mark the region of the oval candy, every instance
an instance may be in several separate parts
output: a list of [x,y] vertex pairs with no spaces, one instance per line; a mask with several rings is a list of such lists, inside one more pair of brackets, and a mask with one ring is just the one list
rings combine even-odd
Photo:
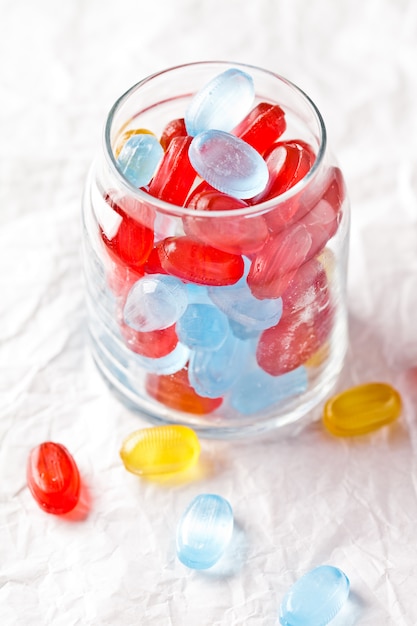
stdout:
[[349,580],[342,570],[330,565],[321,565],[308,572],[297,581],[285,596],[280,607],[280,625],[285,626],[326,626],[339,612],[348,598],[350,585]]
[[120,451],[120,456],[127,471],[140,476],[149,475],[177,473],[193,466],[198,460],[200,453],[200,444],[196,432],[187,426],[167,424],[138,430],[132,433],[123,441]]
[[193,499],[183,514],[178,524],[176,541],[177,545],[177,554],[180,561],[189,568],[201,570],[211,567],[221,558],[231,539],[233,531],[233,513],[229,502],[219,495],[211,494],[200,494]]
[[164,154],[163,149],[158,140],[154,135],[145,131],[137,134],[132,134],[123,145],[117,158],[117,163],[121,172],[133,186],[140,188],[148,184]]
[[330,398],[325,404],[323,412],[323,422],[327,430],[336,436],[354,436],[369,433],[392,422],[400,416],[402,405],[401,398],[398,392],[390,385],[383,383],[369,383],[351,388]]

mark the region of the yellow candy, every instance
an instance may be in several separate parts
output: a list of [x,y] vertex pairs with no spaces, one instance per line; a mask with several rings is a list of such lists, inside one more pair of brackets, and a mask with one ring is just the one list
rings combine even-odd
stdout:
[[133,129],[124,132],[121,137],[118,138],[118,141],[114,150],[114,155],[116,159],[117,159],[123,147],[123,146],[130,137],[136,134],[155,134],[148,130],[143,128]]
[[349,389],[329,399],[325,405],[323,415],[323,422],[328,431],[335,435],[342,436],[351,436],[364,434],[373,431],[394,421],[400,415],[402,404],[400,395],[393,387],[384,383],[369,383]]
[[196,432],[187,426],[177,425],[163,425],[142,429],[134,432],[123,441],[120,453],[121,458],[126,469],[130,472],[141,476],[150,475],[176,473],[190,468],[197,462],[200,452],[200,445]]

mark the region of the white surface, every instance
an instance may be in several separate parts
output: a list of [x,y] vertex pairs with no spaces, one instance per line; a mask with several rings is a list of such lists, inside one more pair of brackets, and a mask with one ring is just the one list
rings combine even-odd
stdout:
[[[168,0],[103,2],[99,0],[15,2],[0,0],[0,296],[0,625],[5,626],[143,626],[278,625],[278,607],[284,593],[299,576],[317,564],[330,563],[342,568],[351,579],[353,600],[343,623],[361,626],[414,626],[417,622],[416,576],[417,572],[417,422],[417,106],[417,5],[415,0],[315,0]],[[348,361],[339,388],[379,379],[395,385],[404,397],[404,411],[398,424],[357,440],[341,440],[328,436],[317,421],[295,435],[272,434],[263,441],[233,442],[204,441],[200,477],[183,485],[143,482],[124,471],[118,456],[121,439],[144,424],[111,397],[95,370],[85,349],[85,318],[80,260],[80,199],[86,171],[100,140],[105,115],[118,95],[147,74],[178,63],[207,59],[226,59],[260,65],[285,75],[311,95],[325,117],[331,142],[347,179],[353,212],[349,286],[351,341]],[[194,494],[207,491],[220,493],[231,501],[239,528],[229,558],[215,571],[203,573],[188,571],[176,560],[173,545],[176,521]],[[30,496],[24,477],[29,448],[47,439],[63,442],[76,458],[91,501],[84,519],[70,521],[42,513]]]

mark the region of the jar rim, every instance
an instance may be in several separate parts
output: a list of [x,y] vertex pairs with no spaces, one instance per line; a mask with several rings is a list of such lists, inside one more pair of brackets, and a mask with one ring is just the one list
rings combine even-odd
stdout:
[[[104,128],[103,139],[105,160],[107,165],[111,170],[121,188],[125,189],[128,194],[142,202],[151,203],[158,211],[179,216],[209,217],[206,210],[194,210],[162,200],[131,184],[120,171],[111,145],[111,134],[114,117],[129,97],[139,89],[161,76],[183,69],[216,66],[228,68],[235,67],[249,73],[251,70],[277,80],[299,96],[307,104],[315,119],[319,133],[318,138],[319,145],[314,163],[305,176],[285,192],[268,200],[239,209],[233,209],[233,216],[247,217],[266,213],[289,200],[304,190],[315,176],[323,161],[327,146],[327,136],[326,127],[322,115],[312,99],[297,85],[283,76],[270,70],[249,64],[222,60],[200,61],[176,65],[150,74],[133,85],[116,100],[108,113]],[[210,217],[230,218],[230,211],[214,210],[209,213]]]

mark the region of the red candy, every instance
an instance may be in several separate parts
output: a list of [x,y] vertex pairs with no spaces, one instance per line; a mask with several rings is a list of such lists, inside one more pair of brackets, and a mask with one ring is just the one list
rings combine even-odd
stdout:
[[78,469],[74,460],[68,451],[63,445],[51,442],[45,442],[33,449],[30,454],[27,466],[27,484],[35,500],[42,509],[48,513],[59,515],[67,513],[74,509],[79,500],[80,488],[80,478]]
[[191,165],[188,156],[188,149],[193,137],[180,137],[176,136],[171,140],[162,160],[149,186],[149,193],[154,196],[160,199],[178,206],[182,206],[186,199],[197,174]]
[[[118,263],[122,262],[134,271],[138,272],[139,274],[143,273],[143,266],[148,257],[153,246],[154,235],[152,229],[127,214],[120,205],[113,202],[108,195],[107,200],[115,212],[121,216],[122,220],[115,235],[111,239],[107,237],[102,229],[100,229],[102,239],[111,257]],[[138,208],[141,206],[148,219],[149,209],[144,205],[137,204]]]
[[171,375],[166,375],[148,374],[146,380],[146,390],[148,394],[163,404],[178,411],[183,411],[188,413],[201,414],[211,413],[222,404],[222,398],[209,398],[198,395],[189,383],[187,367]]
[[218,286],[234,284],[243,276],[244,264],[241,256],[220,250],[188,236],[181,237],[168,237],[157,245],[160,262],[166,272],[188,282],[205,285]]
[[246,201],[221,193],[203,182],[191,195],[187,202],[187,207],[194,210],[205,211],[231,211],[230,217],[205,218],[192,216],[183,218],[184,229],[187,234],[221,250],[235,254],[252,254],[260,250],[268,237],[268,228],[263,216],[245,217],[240,217],[233,216],[233,210],[249,207]]
[[166,125],[161,135],[160,143],[165,152],[174,137],[183,137],[187,135],[184,118],[179,118],[171,121]]
[[314,258],[299,267],[295,276],[283,293],[282,296],[283,307],[282,318],[304,310],[308,310],[311,317],[311,310],[319,310],[328,306],[329,298],[328,282],[326,273],[322,265],[317,259]]
[[178,342],[178,338],[175,329],[175,324],[165,329],[146,332],[137,331],[120,321],[120,328],[126,344],[129,349],[136,353],[149,358],[159,358],[167,355],[174,350]]
[[261,251],[257,254],[252,262],[247,278],[247,282],[254,296],[260,299],[275,298],[280,297],[294,276],[297,270],[306,259],[312,243],[312,239],[305,225],[296,224],[270,237]]
[[286,128],[285,114],[283,110],[280,106],[264,102],[261,102],[251,111],[233,131],[234,134],[248,143],[262,155],[268,150],[271,146],[282,134]]

